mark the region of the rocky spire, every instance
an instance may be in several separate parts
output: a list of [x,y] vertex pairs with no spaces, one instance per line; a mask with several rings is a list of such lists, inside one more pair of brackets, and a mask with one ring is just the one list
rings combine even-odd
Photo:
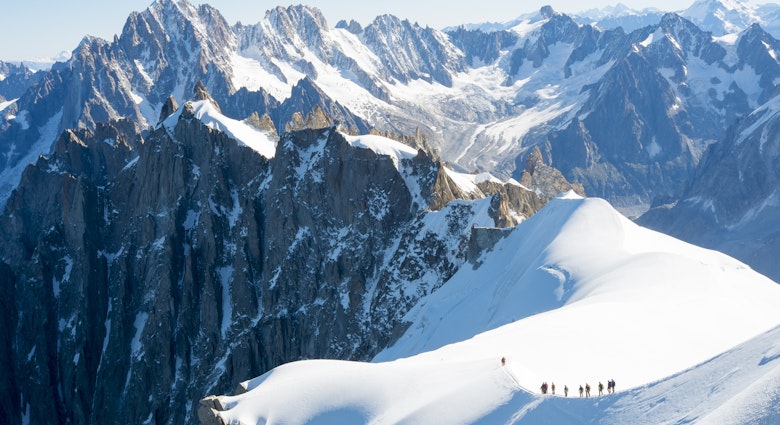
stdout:
[[198,101],[203,101],[205,100],[210,101],[217,111],[221,113],[221,109],[215,100],[213,99],[203,83],[199,80],[196,84],[194,90],[194,95],[193,100]]
[[573,190],[581,196],[585,196],[585,192],[583,186],[579,183],[572,183],[568,182],[561,172],[557,169],[545,163],[540,149],[537,145],[529,154],[526,160],[526,168],[522,173],[520,183],[526,187],[538,189],[549,199],[569,190]]
[[171,94],[166,100],[161,109],[159,121],[165,120],[166,118],[174,113],[178,110],[179,106],[175,98]]
[[278,133],[274,124],[270,117],[267,114],[260,117],[257,112],[253,112],[249,117],[244,120],[245,123],[249,125],[262,131],[268,132],[278,138]]

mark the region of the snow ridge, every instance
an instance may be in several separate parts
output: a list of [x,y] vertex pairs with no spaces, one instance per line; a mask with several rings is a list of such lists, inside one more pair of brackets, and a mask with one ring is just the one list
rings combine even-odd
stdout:
[[[479,268],[464,267],[439,290],[424,298],[407,316],[410,325],[405,335],[370,364],[339,361],[313,360],[286,364],[244,384],[249,392],[233,397],[221,397],[223,419],[256,424],[272,417],[290,423],[507,423],[533,424],[568,420],[620,422],[630,417],[637,423],[673,422],[688,417],[702,419],[706,423],[738,423],[746,418],[778,416],[772,408],[778,393],[766,393],[748,404],[741,401],[777,384],[780,374],[777,336],[780,331],[780,287],[739,262],[717,252],[704,250],[632,224],[603,201],[564,195],[519,226],[480,259]],[[594,401],[534,395],[542,381],[558,383],[559,396],[565,383],[574,395],[579,384],[590,383],[595,397],[598,383],[615,378],[620,393]],[[646,415],[642,412],[672,394],[677,398]]]

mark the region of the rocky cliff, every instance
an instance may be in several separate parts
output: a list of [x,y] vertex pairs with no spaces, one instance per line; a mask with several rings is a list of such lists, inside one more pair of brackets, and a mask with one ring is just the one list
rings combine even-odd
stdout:
[[696,244],[725,252],[749,264],[758,271],[780,283],[780,268],[777,263],[776,254],[780,248],[780,221],[778,211],[780,204],[780,139],[777,135],[780,127],[780,98],[775,97],[760,108],[737,122],[722,141],[711,146],[704,156],[681,199],[659,199],[655,206],[638,220],[642,224]]
[[403,330],[402,316],[420,297],[437,289],[465,262],[474,228],[514,224],[546,202],[546,194],[512,183],[486,182],[448,170],[436,158],[394,141],[376,136],[347,136],[332,127],[284,133],[271,155],[239,136],[247,129],[221,115],[206,91],[146,132],[128,120],[97,124],[94,130],[68,130],[58,138],[53,152],[26,169],[1,218],[0,257],[2,299],[0,357],[8,367],[0,383],[10,396],[0,402],[2,423],[194,423],[196,402],[207,394],[232,391],[239,382],[287,361],[315,357],[369,359]]

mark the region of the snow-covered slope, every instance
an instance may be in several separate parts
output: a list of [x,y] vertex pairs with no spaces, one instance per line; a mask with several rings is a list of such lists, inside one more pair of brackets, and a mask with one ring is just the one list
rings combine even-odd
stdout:
[[314,360],[285,365],[246,383],[249,392],[235,397],[222,397],[220,401],[228,410],[221,415],[228,420],[240,420],[244,423],[307,423],[334,424],[393,423],[570,424],[603,423],[657,424],[662,423],[735,424],[754,423],[773,424],[780,420],[776,407],[780,398],[780,328],[775,328],[710,360],[669,378],[625,391],[620,390],[611,396],[580,399],[575,386],[569,385],[569,398],[562,397],[562,385],[558,385],[557,396],[541,396],[519,388],[508,368],[502,368],[496,358],[489,358],[459,363],[419,361],[415,358],[386,364],[374,364],[340,361]]
[[204,123],[207,127],[224,133],[235,140],[241,145],[247,146],[260,154],[266,158],[274,158],[276,146],[276,141],[274,137],[268,133],[255,128],[241,121],[232,119],[223,115],[213,101],[205,100],[187,102],[183,107],[165,119],[162,123],[169,131],[173,135],[174,129],[180,118],[182,113],[186,109],[190,108],[194,117]]
[[763,20],[757,12],[756,7],[751,2],[740,0],[698,0],[692,4],[689,8],[682,12],[682,16],[698,25],[702,28],[716,35],[721,35],[739,32],[745,29],[754,23],[764,24]]
[[763,29],[772,34],[775,38],[780,37],[780,21],[778,17],[780,13],[780,5],[772,2],[763,3],[740,0],[698,0],[680,14],[706,31],[712,32],[716,36],[741,32],[754,24],[759,24]]
[[[284,365],[246,383],[247,394],[219,398],[222,418],[250,423],[552,423],[622,422],[629,418],[657,423],[710,414],[709,421],[739,423],[744,414],[767,415],[778,393],[779,331],[755,338],[780,324],[780,287],[739,262],[717,252],[705,250],[634,225],[601,200],[561,196],[510,234],[480,259],[476,268],[464,267],[438,291],[423,299],[406,317],[412,324],[395,345],[380,354],[372,364],[314,360]],[[559,396],[566,384],[574,396],[577,386],[589,383],[597,396],[597,384],[613,377],[622,393],[589,401],[535,396],[542,381],[557,383]],[[760,389],[765,391],[762,399],[743,400]],[[671,391],[680,397],[665,402]],[[761,382],[746,389],[745,382]],[[756,337],[741,348],[732,348]]]
[[601,28],[610,29],[621,27],[627,32],[631,32],[637,29],[647,26],[657,24],[663,15],[669,11],[662,11],[656,8],[651,7],[638,10],[633,9],[621,3],[611,6],[607,6],[600,9],[590,9],[578,13],[572,17],[579,23],[596,25]]
[[524,368],[518,374],[521,385],[532,388],[544,379],[584,381],[595,377],[619,376],[624,388],[642,385],[694,365],[780,323],[780,287],[739,262],[717,252],[705,250],[637,226],[598,199],[557,199],[493,249],[476,269],[464,268],[408,316],[413,325],[395,346],[378,355],[377,360],[389,360],[431,351],[482,334],[480,345],[497,355],[507,355]]

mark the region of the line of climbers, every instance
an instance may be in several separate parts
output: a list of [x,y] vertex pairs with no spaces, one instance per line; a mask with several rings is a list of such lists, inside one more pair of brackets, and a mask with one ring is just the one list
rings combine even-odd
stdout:
[[[555,395],[556,386],[553,382],[549,385],[544,381],[540,388],[542,394],[547,394],[548,390],[551,390],[552,395]],[[590,397],[591,386],[587,383],[586,383],[584,388],[581,384],[579,387],[579,397]],[[607,390],[608,394],[614,394],[615,390],[615,382],[613,378],[607,381]],[[603,395],[604,386],[602,382],[598,383],[599,396]],[[569,390],[567,385],[564,385],[564,396],[568,397]],[[501,357],[501,365],[506,366],[506,357]]]
[[[587,382],[584,387],[581,384],[579,387],[579,397],[591,397],[591,387]],[[547,394],[549,389],[552,395],[555,395],[556,386],[553,382],[549,386],[545,381],[541,386],[541,394]],[[608,394],[613,394],[615,391],[615,383],[614,379],[610,379],[607,383],[607,390]],[[598,383],[599,396],[603,395],[604,387],[603,382]],[[564,385],[564,396],[568,398],[568,392],[569,390],[567,385]]]

